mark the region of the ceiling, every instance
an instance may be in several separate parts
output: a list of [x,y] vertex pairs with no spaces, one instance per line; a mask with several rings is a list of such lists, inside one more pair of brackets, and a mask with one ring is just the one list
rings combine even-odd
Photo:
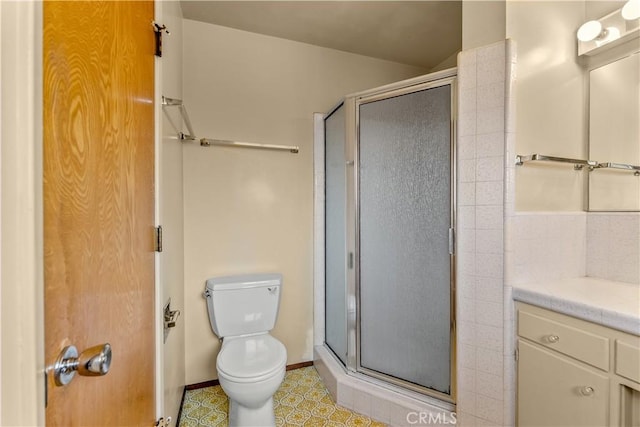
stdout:
[[184,18],[296,41],[421,67],[429,70],[460,50],[462,41],[462,2],[457,0],[439,1],[236,1],[191,1],[181,0]]

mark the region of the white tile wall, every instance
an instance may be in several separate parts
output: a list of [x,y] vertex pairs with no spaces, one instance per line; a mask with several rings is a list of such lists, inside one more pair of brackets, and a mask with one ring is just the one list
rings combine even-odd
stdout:
[[586,272],[587,276],[628,283],[640,284],[640,213],[592,213],[587,214],[587,225]]
[[528,212],[526,213],[515,213],[506,218],[508,234],[507,256],[509,260],[506,271],[507,281],[511,286],[515,284],[585,276],[586,271],[587,231],[587,212]]
[[505,123],[509,122],[511,112],[507,107],[512,104],[505,98],[512,93],[508,85],[512,71],[511,42],[505,41],[474,50],[462,52],[459,56],[459,85],[463,93],[460,100],[458,119],[458,199],[457,228],[458,232],[457,273],[458,304],[457,311],[458,339],[458,420],[460,425],[500,425],[514,423],[503,416],[508,412],[503,406],[513,405],[513,398],[505,396],[504,371],[504,275],[505,147],[506,134]]

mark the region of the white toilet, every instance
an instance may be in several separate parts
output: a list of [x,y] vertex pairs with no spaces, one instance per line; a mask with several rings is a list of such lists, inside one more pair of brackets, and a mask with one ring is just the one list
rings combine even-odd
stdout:
[[273,404],[273,395],[279,387],[284,377],[287,357],[286,349],[282,343],[269,334],[276,321],[279,307],[282,278],[281,274],[258,274],[239,276],[217,277],[207,280],[205,293],[210,321],[213,331],[223,342],[216,363],[220,385],[230,399],[229,408],[229,426],[275,426],[275,418]]

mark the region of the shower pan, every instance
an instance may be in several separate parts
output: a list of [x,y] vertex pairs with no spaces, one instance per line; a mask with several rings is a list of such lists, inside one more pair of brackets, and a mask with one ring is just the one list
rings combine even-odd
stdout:
[[349,374],[455,404],[455,253],[454,249],[455,211],[455,112],[456,74],[453,69],[348,96],[324,117],[325,236],[325,346],[330,349]]

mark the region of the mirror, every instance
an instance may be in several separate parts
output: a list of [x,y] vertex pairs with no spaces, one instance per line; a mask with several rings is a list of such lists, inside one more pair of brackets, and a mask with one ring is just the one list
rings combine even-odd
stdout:
[[[640,167],[640,53],[636,53],[589,71],[589,159],[602,163],[616,163]],[[611,168],[597,168],[589,173],[589,211],[640,211],[640,173],[634,174],[634,170],[627,170]]]

